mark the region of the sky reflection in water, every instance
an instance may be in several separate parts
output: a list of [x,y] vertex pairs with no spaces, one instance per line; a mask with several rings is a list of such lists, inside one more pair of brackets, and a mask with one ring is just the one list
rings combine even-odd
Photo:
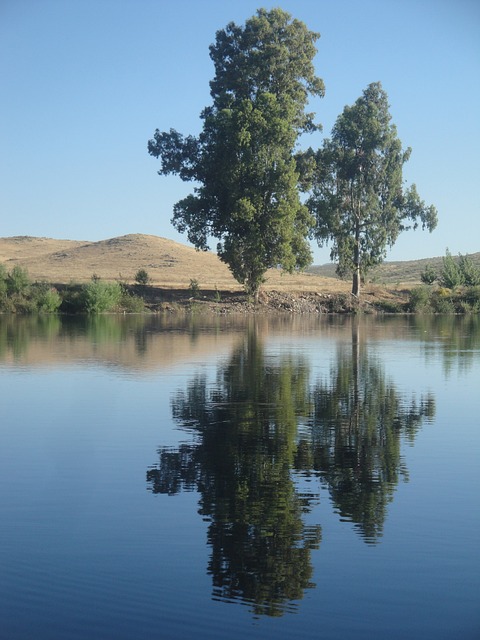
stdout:
[[478,392],[480,341],[478,318],[241,318],[185,318],[181,323],[168,318],[0,319],[0,376],[2,387],[1,507],[3,512],[0,595],[7,605],[5,621],[10,639],[27,637],[32,628],[38,638],[89,637],[135,638],[162,628],[162,637],[226,637],[287,637],[349,637],[474,638],[479,623],[474,600],[479,585],[475,535],[479,522],[475,484],[478,479]]

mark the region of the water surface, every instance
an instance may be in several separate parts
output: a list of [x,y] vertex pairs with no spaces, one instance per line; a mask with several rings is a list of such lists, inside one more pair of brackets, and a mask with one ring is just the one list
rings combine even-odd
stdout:
[[0,317],[0,562],[1,637],[11,639],[245,638],[470,639],[479,637],[479,453],[480,325],[478,317],[297,317],[243,318],[193,317],[181,320],[167,317],[19,318]]

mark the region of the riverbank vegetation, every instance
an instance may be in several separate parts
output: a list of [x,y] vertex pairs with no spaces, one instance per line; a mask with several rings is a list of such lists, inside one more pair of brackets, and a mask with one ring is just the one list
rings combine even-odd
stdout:
[[145,307],[144,300],[127,286],[118,282],[109,282],[101,279],[94,275],[90,282],[82,284],[54,285],[47,282],[32,282],[26,269],[16,266],[9,272],[0,264],[0,312],[21,313],[87,313],[92,314],[108,312],[123,312],[136,313],[143,312]]
[[452,256],[448,251],[439,269],[427,263],[420,277],[421,283],[384,286],[369,282],[364,284],[364,294],[361,300],[339,288],[340,281],[332,279],[330,291],[301,290],[262,290],[257,298],[244,292],[203,287],[200,279],[192,278],[188,287],[168,288],[153,285],[146,269],[137,270],[131,285],[121,279],[109,280],[93,275],[87,283],[51,283],[44,281],[32,281],[26,269],[16,265],[9,271],[0,263],[0,312],[22,314],[54,314],[148,313],[209,312],[222,314],[235,313],[258,313],[279,312],[303,314],[314,313],[410,313],[451,314],[480,313],[480,268],[467,256]]

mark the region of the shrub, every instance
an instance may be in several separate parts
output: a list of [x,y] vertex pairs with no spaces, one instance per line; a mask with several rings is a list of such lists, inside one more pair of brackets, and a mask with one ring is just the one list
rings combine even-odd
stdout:
[[194,279],[190,279],[189,293],[192,298],[199,298],[200,296],[200,291],[199,284],[198,280]]
[[451,299],[443,298],[438,298],[433,301],[433,308],[435,313],[444,314],[452,314],[456,312],[454,303]]
[[456,312],[454,301],[450,293],[443,289],[439,289],[436,294],[432,296],[431,301],[432,308],[435,313],[446,314],[451,314]]
[[134,295],[130,294],[128,291],[124,290],[120,302],[120,306],[125,312],[130,313],[143,313],[145,310],[145,305],[144,301],[141,297]]
[[468,304],[472,312],[480,312],[480,285],[475,287],[471,287],[465,292],[464,299]]
[[440,281],[441,285],[450,289],[454,289],[463,284],[463,277],[458,263],[452,256],[448,249],[446,251],[446,255],[443,259],[443,264],[440,277]]
[[73,313],[84,312],[83,285],[72,283],[62,288],[62,301],[60,311],[67,313]]
[[425,269],[421,274],[420,276],[422,283],[429,285],[433,284],[436,280],[437,278],[437,274],[435,270],[431,265],[427,265]]
[[118,306],[122,297],[122,290],[120,285],[115,282],[106,282],[96,278],[82,287],[82,298],[84,309],[89,313],[99,313],[111,311]]
[[3,264],[0,264],[0,303],[6,298],[7,292],[7,271]]
[[402,308],[400,303],[396,301],[392,301],[384,300],[385,301],[378,302],[375,306],[379,311],[383,311],[385,313],[402,313]]
[[459,269],[462,276],[463,284],[468,287],[474,287],[480,284],[480,270],[473,262],[469,255],[459,255]]
[[30,298],[23,295],[16,293],[14,293],[7,297],[2,305],[3,310],[8,312],[21,314],[24,313],[31,313],[36,311],[36,305],[34,301]]
[[8,295],[17,294],[23,296],[27,295],[31,283],[27,271],[18,265],[16,265],[9,273],[6,278],[7,287],[7,291]]
[[430,292],[429,288],[425,287],[418,287],[411,290],[410,297],[408,305],[411,311],[425,311],[429,309],[430,303]]
[[35,305],[38,311],[44,313],[55,313],[60,307],[62,303],[62,298],[56,289],[47,283],[39,283],[34,286],[32,294],[32,301]]
[[148,285],[151,281],[150,277],[148,273],[145,269],[140,269],[136,272],[135,276],[135,280],[136,284],[144,287]]

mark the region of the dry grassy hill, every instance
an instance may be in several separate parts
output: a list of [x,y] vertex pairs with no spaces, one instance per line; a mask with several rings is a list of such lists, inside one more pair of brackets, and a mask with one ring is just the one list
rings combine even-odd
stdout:
[[[428,265],[440,273],[443,265],[443,257],[435,257],[410,261],[387,261],[370,270],[368,274],[368,278],[371,282],[375,282],[384,285],[400,283],[407,284],[415,284],[421,282],[421,275],[425,270]],[[307,271],[323,277],[335,277],[335,265],[331,264],[310,267]],[[471,261],[480,268],[480,251],[470,255]]]
[[[9,270],[16,265],[25,267],[33,280],[57,283],[84,282],[89,280],[94,274],[104,279],[133,283],[137,270],[146,269],[154,285],[165,288],[188,288],[192,279],[196,279],[202,289],[216,289],[230,291],[241,290],[241,286],[236,282],[228,269],[215,254],[208,252],[199,252],[192,248],[170,240],[152,235],[132,234],[96,242],[63,240],[25,236],[0,238],[0,262]],[[267,274],[267,281],[264,288],[294,291],[349,291],[349,284],[335,279],[314,274],[300,274],[288,275],[276,270],[270,270]]]

